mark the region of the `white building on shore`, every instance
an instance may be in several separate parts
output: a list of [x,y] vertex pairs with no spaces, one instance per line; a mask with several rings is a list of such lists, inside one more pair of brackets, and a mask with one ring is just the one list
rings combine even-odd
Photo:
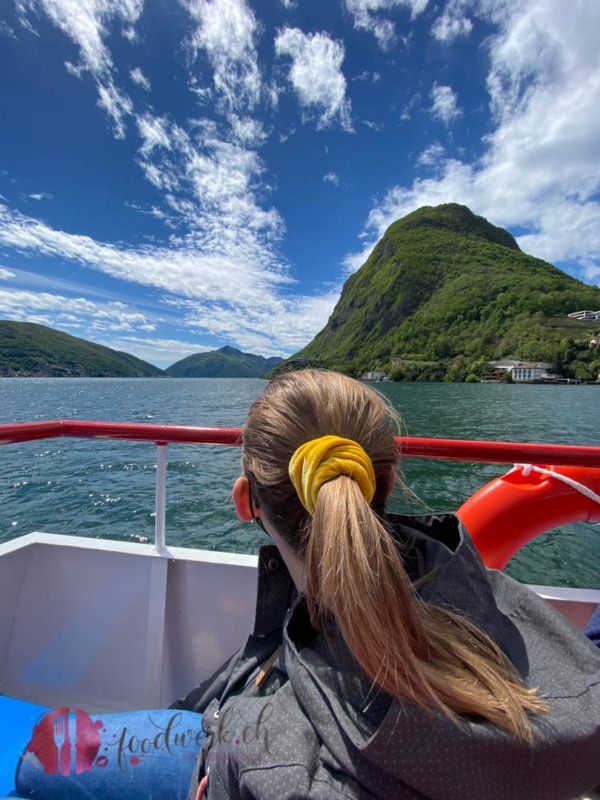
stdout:
[[369,371],[371,372],[366,372],[361,376],[361,380],[366,381],[388,381],[388,374],[385,372]]
[[488,362],[490,367],[495,371],[503,373],[512,371],[513,368],[521,366],[523,362],[521,361],[510,359],[502,359]]
[[578,311],[568,314],[568,317],[571,318],[583,321],[600,321],[600,310],[596,311],[586,310]]
[[529,363],[525,362],[513,367],[511,371],[513,381],[518,382],[526,382],[541,381],[550,377],[552,368],[550,364],[539,362],[535,362]]
[[[552,374],[552,365],[544,362],[526,362],[510,359],[487,362],[498,380],[502,378],[503,373],[510,373],[511,377],[514,382],[538,382],[552,380],[561,377]],[[492,379],[492,372],[487,378]]]

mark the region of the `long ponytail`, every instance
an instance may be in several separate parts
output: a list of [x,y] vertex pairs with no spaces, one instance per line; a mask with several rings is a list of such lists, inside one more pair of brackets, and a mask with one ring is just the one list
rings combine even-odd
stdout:
[[418,598],[405,570],[396,543],[364,499],[355,481],[343,476],[321,486],[313,518],[306,555],[307,593],[312,625],[320,629],[328,614],[334,618],[341,634],[357,661],[375,684],[396,698],[426,708],[436,709],[455,719],[461,714],[478,715],[526,741],[532,741],[531,725],[527,713],[543,711],[546,707],[533,690],[525,689],[504,653],[476,626],[448,610],[423,602]]
[[[548,708],[532,689],[527,689],[500,648],[476,626],[453,612],[421,601],[405,570],[398,547],[384,521],[384,507],[396,458],[393,434],[394,413],[375,392],[340,374],[307,370],[275,378],[251,408],[244,432],[243,469],[274,527],[304,561],[307,581],[307,600],[313,626],[327,630],[329,620],[333,619],[355,659],[376,685],[398,700],[441,712],[458,721],[460,715],[478,715],[525,741],[532,742],[530,715]],[[325,436],[347,437],[368,454],[375,482],[372,498],[347,473],[326,479],[314,494],[308,513],[291,481],[289,471],[291,458],[306,442]]]

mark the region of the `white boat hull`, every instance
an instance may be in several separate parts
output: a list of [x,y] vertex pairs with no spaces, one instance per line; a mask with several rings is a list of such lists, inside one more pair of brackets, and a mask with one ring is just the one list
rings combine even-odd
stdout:
[[[154,546],[34,532],[0,546],[0,693],[46,706],[82,707],[91,712],[166,707],[211,674],[245,639],[253,624],[257,557],[173,547],[158,551]],[[600,599],[600,590],[563,589],[552,587],[532,587],[553,604],[581,629]]]
[[82,707],[89,711],[165,707],[211,673],[243,642],[252,625],[257,557],[174,548],[158,553],[153,546],[41,533],[33,533],[0,546],[0,693],[46,706]]

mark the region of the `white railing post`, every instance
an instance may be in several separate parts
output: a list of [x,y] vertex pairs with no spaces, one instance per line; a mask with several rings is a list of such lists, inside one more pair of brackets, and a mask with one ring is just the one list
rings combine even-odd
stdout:
[[155,496],[155,546],[156,550],[161,551],[165,548],[166,541],[165,536],[166,501],[166,477],[167,455],[167,443],[157,442],[157,449],[156,487]]

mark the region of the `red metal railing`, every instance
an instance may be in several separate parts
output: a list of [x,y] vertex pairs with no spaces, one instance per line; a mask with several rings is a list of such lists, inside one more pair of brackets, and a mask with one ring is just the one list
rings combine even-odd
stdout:
[[61,437],[140,441],[160,443],[183,443],[241,445],[242,428],[180,426],[176,425],[162,425],[142,423],[121,423],[75,420],[56,420],[54,421],[0,425],[0,444],[38,440]]
[[[54,421],[0,425],[0,445],[62,437],[155,442],[157,446],[156,488],[155,499],[155,545],[158,551],[163,551],[165,546],[167,444],[174,443],[213,444],[238,446],[242,444],[242,428],[200,427],[135,423],[122,423],[70,420]],[[600,447],[442,439],[406,437],[396,437],[398,451],[404,457],[509,463],[546,464],[591,467],[600,468]]]
[[[204,427],[69,420],[54,421],[0,425],[0,444],[30,441],[61,437],[140,441],[154,442],[158,444],[179,443],[242,445],[242,428]],[[523,463],[583,466],[600,468],[600,446],[587,446],[485,441],[408,437],[397,437],[398,451],[405,457],[508,463]]]

